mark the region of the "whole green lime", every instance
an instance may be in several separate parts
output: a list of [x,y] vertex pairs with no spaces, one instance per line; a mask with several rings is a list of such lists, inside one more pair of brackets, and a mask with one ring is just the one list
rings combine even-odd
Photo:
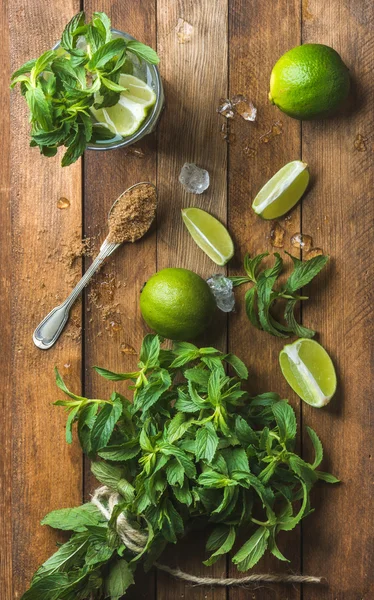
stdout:
[[304,120],[331,115],[341,105],[348,95],[350,87],[349,71],[338,53],[331,47],[320,44],[305,44],[287,51],[275,64],[271,73],[270,84],[269,100],[289,116],[298,119]]
[[215,300],[209,286],[202,278],[192,271],[181,268],[166,268],[153,275],[144,286],[140,298],[140,307],[142,315],[147,324],[157,333],[163,337],[175,340],[187,340],[195,338],[203,332],[211,321],[216,308]]

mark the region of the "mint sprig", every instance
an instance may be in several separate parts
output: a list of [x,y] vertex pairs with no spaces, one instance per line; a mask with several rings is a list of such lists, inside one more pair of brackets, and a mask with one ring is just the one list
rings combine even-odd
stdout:
[[[200,348],[188,343],[178,343],[170,350],[163,349],[158,335],[146,335],[142,345],[138,370],[130,373],[114,373],[108,370],[95,368],[100,375],[112,381],[130,380],[134,391],[133,403],[115,391],[109,400],[91,399],[72,394],[56,370],[56,383],[68,398],[56,402],[68,410],[67,439],[71,442],[71,428],[75,423],[83,450],[92,460],[91,470],[99,482],[118,494],[119,501],[108,523],[93,504],[84,504],[80,507],[53,511],[41,522],[52,527],[72,531],[72,536],[38,570],[23,600],[54,600],[58,598],[103,599],[118,600],[132,583],[136,566],[142,561],[147,569],[158,558],[167,543],[175,543],[199,520],[208,530],[206,566],[232,551],[232,560],[240,572],[252,569],[267,550],[282,561],[288,560],[277,546],[278,532],[291,530],[312,511],[309,496],[311,488],[319,479],[332,483],[339,481],[335,477],[317,469],[323,458],[322,442],[311,428],[307,430],[315,451],[313,463],[306,462],[295,452],[297,423],[293,408],[275,393],[267,393],[251,398],[242,386],[242,380],[248,378],[247,368],[236,355],[222,353],[214,348]],[[147,533],[148,542],[140,557],[136,555],[120,540],[116,530],[116,519],[123,510],[134,525]],[[227,375],[226,368],[229,364],[235,376]],[[280,265],[273,270],[274,277]]]
[[[62,166],[67,166],[73,163],[80,157],[91,140],[108,139],[108,130],[95,124],[90,111],[93,105],[97,108],[113,106],[118,102],[120,93],[126,89],[119,84],[120,73],[129,63],[129,53],[151,64],[156,64],[160,61],[155,51],[138,41],[112,37],[110,19],[105,13],[95,11],[91,22],[86,23],[85,12],[80,12],[72,18],[63,31],[59,50],[49,50],[36,59],[29,60],[12,74],[11,81],[12,88],[18,84],[30,110],[31,136],[30,146],[38,146],[44,156],[55,156],[60,145],[67,148],[62,160]],[[78,43],[83,35],[86,41],[86,47],[82,48]]]
[[[315,335],[315,331],[303,326],[297,322],[294,312],[297,303],[308,299],[307,295],[303,296],[298,293],[302,288],[311,282],[327,263],[329,257],[325,255],[319,255],[307,261],[301,261],[287,252],[284,252],[293,260],[293,270],[286,283],[282,285],[278,285],[278,280],[283,271],[283,260],[278,253],[274,253],[275,262],[273,267],[260,270],[262,262],[270,253],[260,254],[252,258],[247,254],[244,259],[244,269],[247,275],[230,277],[235,287],[248,283],[254,284],[245,294],[245,303],[246,313],[250,321],[256,328],[261,329],[277,337],[287,338],[291,334],[306,338],[310,338]],[[279,322],[275,317],[272,311],[277,301],[284,301],[284,323]]]

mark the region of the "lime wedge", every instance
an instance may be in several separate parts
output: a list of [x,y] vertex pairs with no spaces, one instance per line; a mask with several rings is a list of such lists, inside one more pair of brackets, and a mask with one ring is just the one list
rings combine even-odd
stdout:
[[149,109],[156,102],[156,95],[152,89],[143,81],[131,75],[125,74],[121,74],[119,82],[121,86],[126,87],[128,91],[121,92],[118,103],[113,106],[99,109],[91,107],[91,111],[98,123],[106,127],[115,134],[125,137],[132,135],[137,131],[145,119]]
[[121,74],[119,80],[119,84],[129,90],[121,93],[122,97],[125,97],[134,102],[142,105],[146,108],[149,108],[155,104],[156,100],[156,95],[152,88],[140,79],[132,75],[128,74]]
[[294,161],[287,164],[278,171],[263,187],[257,195],[253,202],[252,207],[254,211],[264,219],[275,219],[282,216],[292,209],[300,199],[307,187],[309,180],[309,172],[307,163],[299,161]]
[[225,265],[232,257],[234,253],[234,248],[232,240],[227,230],[221,222],[205,211],[197,208],[184,208],[182,212],[183,221],[192,237],[198,246],[210,257],[212,261],[221,266]]
[[329,403],[336,390],[336,375],[333,363],[330,357],[326,351],[320,344],[313,340],[301,338],[292,344],[286,345],[280,353],[279,359],[282,372],[288,383],[300,398],[310,405],[317,407],[322,407]]

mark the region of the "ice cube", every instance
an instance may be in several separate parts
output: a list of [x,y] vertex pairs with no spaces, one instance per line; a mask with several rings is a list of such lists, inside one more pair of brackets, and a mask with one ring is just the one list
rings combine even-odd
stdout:
[[179,43],[182,44],[188,43],[191,39],[193,32],[194,29],[192,25],[180,17],[175,28],[177,35]]
[[270,233],[270,238],[272,246],[278,248],[282,248],[284,245],[284,241],[285,231],[283,227],[281,226],[279,222],[275,221],[272,225]]
[[293,247],[301,249],[305,251],[305,252],[309,252],[311,249],[313,244],[313,240],[311,236],[305,234],[299,233],[295,233],[291,238],[291,244]]
[[230,100],[226,98],[220,98],[220,103],[217,109],[217,112],[223,116],[227,118],[233,119],[234,117],[234,113],[232,104]]
[[182,168],[179,176],[179,180],[186,190],[188,192],[195,194],[201,194],[208,188],[210,183],[210,179],[208,171],[199,167],[192,163],[185,163]]
[[238,94],[232,97],[231,102],[235,110],[244,120],[255,122],[257,114],[257,110],[251,101],[248,100],[247,97],[241,94]]
[[215,274],[210,277],[207,282],[212,291],[216,301],[217,306],[221,311],[225,312],[229,312],[233,311],[235,304],[235,300],[233,290],[233,285],[232,281],[228,278],[221,274]]
[[311,259],[316,257],[317,256],[323,255],[323,250],[320,248],[313,248],[306,254],[305,259],[306,260],[311,260]]

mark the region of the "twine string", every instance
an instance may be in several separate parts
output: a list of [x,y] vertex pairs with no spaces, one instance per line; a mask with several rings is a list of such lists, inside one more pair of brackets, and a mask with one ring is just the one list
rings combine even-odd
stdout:
[[[178,568],[174,568],[155,562],[154,565],[158,570],[165,572],[176,578],[197,586],[216,586],[225,587],[242,586],[258,582],[292,584],[298,583],[321,584],[325,583],[324,578],[315,576],[288,574],[252,574],[244,577],[236,578],[222,578],[200,577],[182,571]],[[136,554],[142,553],[148,541],[148,537],[147,533],[134,527],[128,519],[125,513],[123,511],[117,518],[116,528],[119,536],[124,544],[128,549]],[[120,495],[105,485],[96,489],[91,499],[92,504],[96,506],[107,521],[111,518],[114,507],[120,502]]]

